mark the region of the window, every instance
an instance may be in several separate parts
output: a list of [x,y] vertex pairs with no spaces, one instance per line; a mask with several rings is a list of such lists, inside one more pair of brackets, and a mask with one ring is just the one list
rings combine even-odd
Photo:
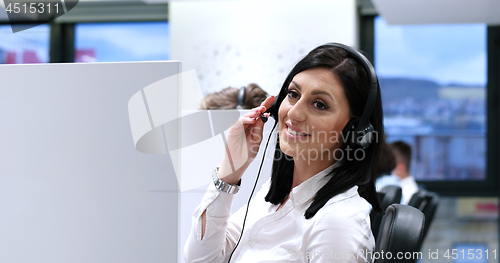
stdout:
[[169,31],[168,22],[133,22],[129,23],[99,23],[77,24],[75,27],[75,62],[107,62],[132,61],[168,60],[170,51],[169,42]]
[[375,20],[375,65],[381,88],[388,141],[403,140],[411,144],[413,150],[412,173],[418,181],[467,180],[484,180],[486,176],[486,85],[487,73],[486,54],[487,26],[482,24],[421,25],[389,26],[378,16]]
[[49,40],[50,30],[49,25],[45,24],[34,27],[29,30],[13,33],[10,25],[0,25],[0,64],[14,64],[37,63],[47,63],[49,60]]

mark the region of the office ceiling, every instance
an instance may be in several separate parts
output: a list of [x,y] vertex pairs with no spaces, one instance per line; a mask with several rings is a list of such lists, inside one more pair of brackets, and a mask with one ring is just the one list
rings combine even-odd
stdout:
[[500,25],[500,0],[371,0],[379,15],[381,15],[388,24],[432,24],[455,23],[484,23],[490,25]]

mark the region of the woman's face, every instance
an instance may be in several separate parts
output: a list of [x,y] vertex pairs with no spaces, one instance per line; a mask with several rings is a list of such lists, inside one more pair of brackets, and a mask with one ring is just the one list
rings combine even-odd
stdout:
[[279,128],[280,148],[286,154],[294,158],[295,161],[300,160],[308,161],[308,163],[317,162],[334,163],[334,156],[340,154],[335,150],[339,148],[342,142],[342,130],[350,119],[350,112],[348,102],[345,96],[343,87],[332,72],[324,68],[312,68],[299,73],[294,77],[288,88],[288,93],[279,108]]

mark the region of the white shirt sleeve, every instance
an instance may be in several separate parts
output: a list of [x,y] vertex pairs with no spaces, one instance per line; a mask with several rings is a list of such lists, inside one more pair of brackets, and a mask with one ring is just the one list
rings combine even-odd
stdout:
[[[231,216],[231,209],[234,197],[234,194],[230,194],[220,191],[212,184],[210,184],[200,205],[193,211],[191,232],[187,240],[184,250],[185,262],[190,263],[201,262],[205,263],[214,262],[227,262],[228,259],[240,235],[242,220],[245,212],[246,206],[242,207],[236,213]],[[201,216],[206,209],[206,222],[205,233],[202,239],[202,221]]]

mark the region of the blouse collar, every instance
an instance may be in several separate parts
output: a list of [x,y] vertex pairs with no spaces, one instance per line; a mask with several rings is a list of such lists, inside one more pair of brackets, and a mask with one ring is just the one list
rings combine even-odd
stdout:
[[[304,204],[308,202],[313,199],[315,195],[329,180],[331,176],[326,176],[335,168],[339,166],[341,162],[336,162],[313,176],[292,189],[290,196],[290,200],[295,206],[299,206]],[[350,197],[357,194],[357,186],[354,187],[345,192],[334,197],[331,199],[340,199],[336,201]]]

